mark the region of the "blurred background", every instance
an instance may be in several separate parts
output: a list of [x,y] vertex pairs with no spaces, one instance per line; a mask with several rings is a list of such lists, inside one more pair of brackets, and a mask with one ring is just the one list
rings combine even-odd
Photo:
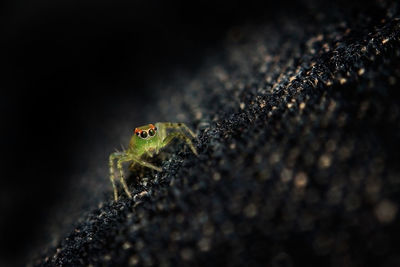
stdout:
[[[163,87],[171,77],[191,75],[209,55],[224,56],[220,46],[228,33],[238,25],[249,23],[267,22],[275,19],[278,11],[288,14],[307,11],[289,1],[265,1],[261,4],[257,1],[234,2],[228,1],[203,1],[194,3],[185,1],[36,1],[16,0],[3,3],[1,9],[2,40],[1,59],[4,68],[2,72],[0,100],[1,157],[0,200],[0,265],[11,265],[24,262],[33,248],[37,248],[50,241],[48,225],[58,225],[53,211],[62,212],[80,213],[80,210],[59,210],[67,195],[76,194],[79,207],[95,207],[97,199],[111,192],[107,175],[107,155],[121,144],[126,144],[133,128],[153,120],[166,119],[156,117],[157,113],[151,109],[153,100],[158,99],[161,90],[180,90],[185,89]],[[103,192],[103,195],[83,194],[78,187],[84,187],[89,192]],[[114,126],[123,121],[124,128]],[[98,185],[92,181],[102,181]]]

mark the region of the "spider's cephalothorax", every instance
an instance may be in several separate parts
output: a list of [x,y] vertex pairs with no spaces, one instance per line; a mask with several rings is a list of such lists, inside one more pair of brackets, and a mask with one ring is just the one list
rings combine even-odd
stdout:
[[150,124],[136,128],[132,137],[131,138],[128,149],[124,151],[112,153],[109,158],[110,174],[110,180],[111,180],[114,192],[114,198],[117,202],[118,196],[115,183],[114,164],[114,160],[117,159],[117,168],[119,171],[120,181],[127,195],[131,198],[131,195],[128,189],[128,187],[124,179],[123,169],[122,164],[125,162],[132,162],[131,167],[136,164],[156,170],[161,171],[162,169],[144,160],[144,156],[148,156],[152,157],[160,152],[158,151],[169,144],[174,138],[178,138],[184,141],[191,149],[196,156],[197,152],[190,138],[194,138],[197,136],[183,123],[179,123],[159,122],[154,124]]

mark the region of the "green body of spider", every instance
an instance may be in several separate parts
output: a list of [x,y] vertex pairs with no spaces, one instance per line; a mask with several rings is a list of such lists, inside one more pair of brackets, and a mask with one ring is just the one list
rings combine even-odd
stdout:
[[118,195],[115,183],[114,164],[117,159],[117,168],[119,172],[120,180],[125,192],[130,198],[132,197],[124,178],[123,169],[123,162],[132,162],[131,167],[136,164],[156,170],[161,171],[162,169],[146,161],[145,162],[145,157],[152,157],[160,152],[160,150],[166,146],[175,138],[183,140],[191,149],[196,156],[197,152],[190,138],[194,138],[197,136],[183,123],[158,122],[154,124],[150,124],[136,128],[132,137],[131,137],[128,149],[124,151],[112,153],[109,158],[110,174],[110,178],[113,188],[115,201],[118,201]]

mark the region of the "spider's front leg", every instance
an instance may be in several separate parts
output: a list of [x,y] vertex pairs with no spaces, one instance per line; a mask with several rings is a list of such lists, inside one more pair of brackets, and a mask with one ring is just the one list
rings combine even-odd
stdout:
[[133,162],[131,165],[131,167],[133,167],[135,163],[151,169],[153,169],[159,172],[163,171],[162,170],[162,168],[156,166],[136,156],[132,155],[130,155],[129,158],[130,161],[134,161]]
[[114,160],[117,159],[117,168],[119,172],[120,176],[120,181],[123,187],[125,192],[128,196],[130,198],[132,197],[124,178],[123,167],[123,163],[125,162],[132,161],[128,155],[124,152],[115,152],[110,155],[109,160],[110,174],[110,178],[113,188],[115,201],[119,200],[118,199],[118,195],[117,188],[115,182],[115,177]]
[[110,180],[112,184],[114,193],[114,198],[116,202],[118,200],[118,196],[117,189],[115,183],[114,163],[115,158],[116,159],[120,159],[124,154],[123,152],[113,152],[109,157],[109,164],[110,176]]
[[135,163],[137,163],[146,167],[151,168],[160,172],[162,171],[162,169],[141,159],[129,154],[126,155],[121,157],[120,158],[117,162],[117,167],[120,173],[120,181],[123,186],[124,189],[129,198],[132,198],[131,193],[130,193],[127,185],[124,178],[123,168],[122,164],[125,162],[129,162],[132,161],[134,162],[130,165],[132,166]]
[[118,161],[117,162],[117,167],[120,173],[120,181],[123,186],[125,192],[129,198],[133,198],[132,197],[131,193],[130,193],[127,185],[124,178],[123,165],[121,165],[125,162],[131,161],[132,160],[128,157],[130,156],[125,155],[125,156],[120,157]]

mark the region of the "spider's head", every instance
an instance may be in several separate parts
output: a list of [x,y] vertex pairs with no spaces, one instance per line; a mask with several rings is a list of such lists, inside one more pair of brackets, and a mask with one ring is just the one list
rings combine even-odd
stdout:
[[156,128],[153,124],[149,124],[144,126],[143,126],[136,128],[135,127],[134,133],[136,136],[142,139],[150,139],[156,135],[157,131],[157,126]]

